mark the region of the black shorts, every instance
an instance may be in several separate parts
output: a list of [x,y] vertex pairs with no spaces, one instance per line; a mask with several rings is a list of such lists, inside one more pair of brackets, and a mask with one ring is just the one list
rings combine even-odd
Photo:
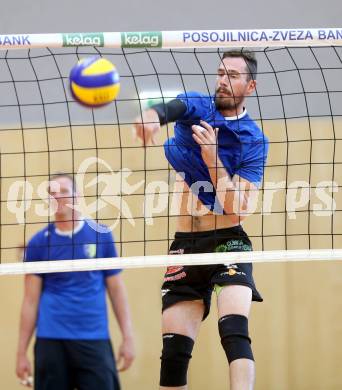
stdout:
[[35,359],[34,386],[35,390],[100,390],[120,390],[120,386],[111,343],[109,340],[66,340],[38,338],[37,337],[34,350]]
[[[252,274],[252,263],[240,263],[238,264],[226,265],[222,264],[214,265],[182,266],[168,267],[164,278],[164,282],[162,286],[162,311],[178,302],[199,299],[203,300],[205,306],[204,319],[208,315],[210,310],[211,295],[215,285],[223,286],[228,285],[243,285],[252,288],[252,301],[264,301],[256,288]],[[241,226],[235,226],[235,227],[202,232],[176,232],[175,239],[171,245],[169,253],[174,254],[205,253],[220,252],[231,252],[252,251],[252,246],[251,242]],[[227,254],[227,263],[229,260],[229,254]]]

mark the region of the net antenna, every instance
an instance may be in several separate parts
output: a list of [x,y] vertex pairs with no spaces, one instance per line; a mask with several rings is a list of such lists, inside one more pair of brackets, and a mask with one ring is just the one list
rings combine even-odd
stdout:
[[[117,267],[128,268],[184,264],[212,264],[216,263],[342,260],[342,235],[341,156],[342,140],[342,28],[239,30],[209,30],[0,35],[1,190],[0,243],[1,257],[0,274],[76,271]],[[149,106],[175,98],[178,94],[193,90],[211,94],[218,64],[224,51],[234,48],[253,50],[259,60],[257,92],[247,100],[248,110],[270,140],[270,152],[255,210],[244,225],[253,242],[255,252],[226,254],[221,253],[177,256],[165,255],[175,229],[174,199],[176,195],[174,174],[163,154],[163,142],[174,133],[172,124],[167,125],[157,146],[143,148],[132,140],[131,129],[133,118]],[[74,176],[80,192],[79,202],[85,217],[106,224],[113,232],[121,257],[116,259],[93,259],[22,263],[25,246],[32,235],[54,219],[46,188],[51,174],[62,171]],[[70,93],[68,76],[71,68],[79,59],[93,55],[105,56],[115,64],[120,73],[121,93],[114,102],[100,109],[89,109],[76,102]]]

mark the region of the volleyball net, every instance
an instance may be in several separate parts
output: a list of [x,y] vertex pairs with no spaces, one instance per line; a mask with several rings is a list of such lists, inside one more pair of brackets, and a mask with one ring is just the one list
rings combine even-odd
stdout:
[[[309,29],[146,32],[0,35],[0,89],[1,225],[0,245],[1,257],[0,274],[99,269],[115,267],[126,268],[185,264],[209,264],[245,261],[253,262],[319,260],[340,260],[342,244],[342,158],[342,29]],[[258,64],[257,88],[246,104],[249,114],[256,121],[270,141],[269,155],[255,209],[244,224],[256,252],[247,253],[223,253],[173,256],[166,255],[174,234],[178,215],[174,206],[178,196],[175,175],[164,155],[163,144],[173,133],[173,123],[164,126],[156,145],[143,147],[133,138],[131,130],[135,117],[154,104],[169,101],[179,94],[194,90],[213,95],[218,65],[224,51],[232,48],[248,48],[256,53]],[[47,190],[48,179],[57,171],[74,175],[79,193],[79,206],[85,218],[107,225],[113,233],[120,258],[22,263],[23,250],[34,233],[54,220]],[[117,99],[105,107],[93,109],[81,105],[73,99],[69,89],[69,72],[79,59],[94,55],[102,56],[114,63],[120,75],[121,91]]]

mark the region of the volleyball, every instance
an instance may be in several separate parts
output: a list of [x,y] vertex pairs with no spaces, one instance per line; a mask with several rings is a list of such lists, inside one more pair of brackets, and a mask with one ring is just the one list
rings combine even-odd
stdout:
[[108,59],[97,56],[82,59],[72,68],[69,79],[70,81],[70,88],[73,96],[78,102],[91,107],[97,107],[102,106],[111,102],[116,98],[120,90],[119,75],[115,67]]

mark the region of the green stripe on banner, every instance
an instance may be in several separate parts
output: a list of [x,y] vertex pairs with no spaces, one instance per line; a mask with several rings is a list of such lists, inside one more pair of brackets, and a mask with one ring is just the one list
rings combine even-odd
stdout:
[[99,46],[103,47],[104,45],[104,34],[102,33],[70,33],[68,34],[62,34],[63,38],[63,46],[67,47],[70,46]]
[[144,47],[157,48],[155,47],[162,48],[162,32],[158,31],[154,31],[152,32],[125,32],[121,33],[121,46],[124,48],[146,48]]

